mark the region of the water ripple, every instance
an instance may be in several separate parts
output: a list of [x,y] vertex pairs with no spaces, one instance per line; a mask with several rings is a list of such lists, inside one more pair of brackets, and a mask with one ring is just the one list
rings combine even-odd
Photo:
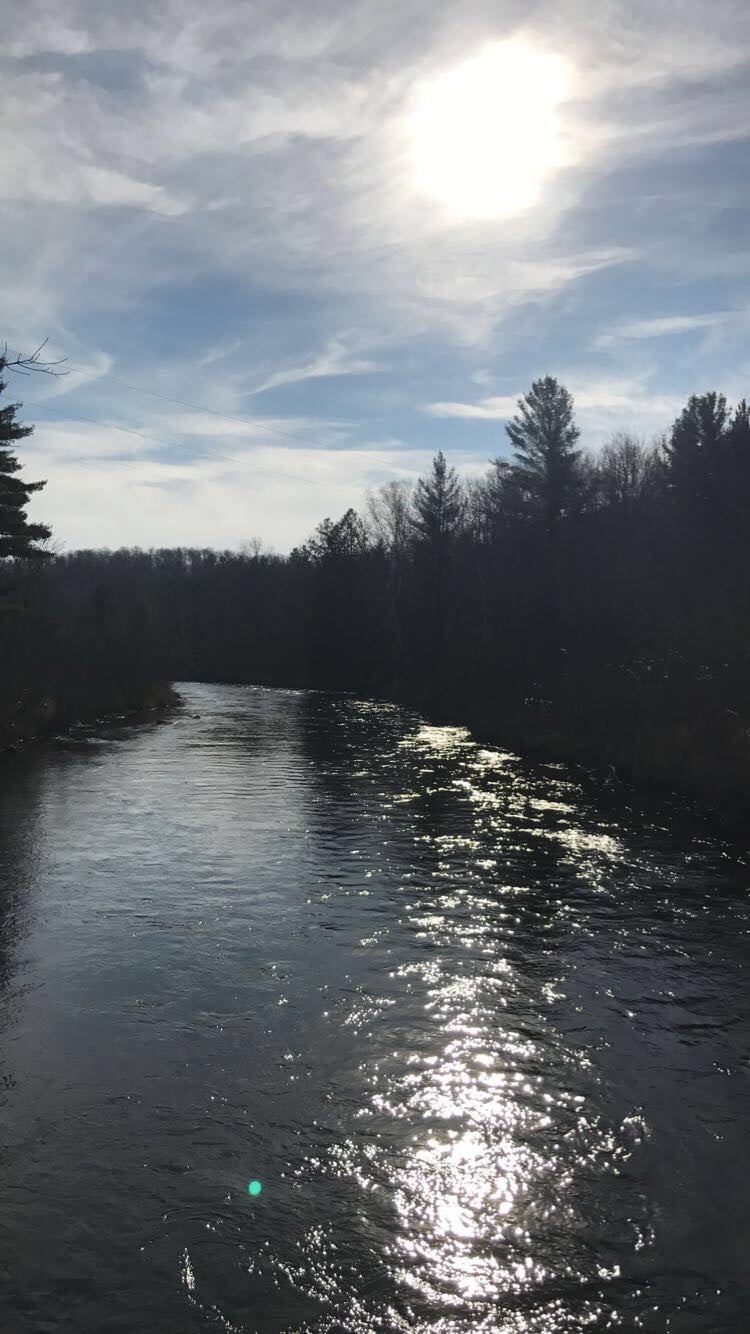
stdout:
[[746,1329],[750,1059],[747,869],[737,853],[666,800],[600,789],[588,775],[478,745],[463,728],[434,726],[392,704],[257,688],[185,686],[185,707],[165,726],[110,728],[7,760],[0,781],[0,1190],[0,1326],[11,1331],[226,1331],[230,1334],[570,1334],[584,1329],[710,1334]]

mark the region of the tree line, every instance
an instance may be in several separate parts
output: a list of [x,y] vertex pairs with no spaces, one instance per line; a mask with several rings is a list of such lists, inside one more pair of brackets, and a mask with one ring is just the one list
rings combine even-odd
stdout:
[[[115,589],[101,559],[101,575],[91,587],[54,554],[49,526],[29,519],[28,510],[32,498],[45,487],[46,481],[29,481],[23,476],[17,448],[34,430],[18,420],[19,403],[8,402],[0,406],[0,751],[76,722],[170,701],[173,697],[154,636],[149,634],[143,600],[133,587],[124,602],[117,604]],[[7,389],[7,369],[23,373],[54,373],[59,364],[42,358],[44,344],[28,357],[0,353],[0,396]]]
[[131,682],[130,697],[162,680],[199,679],[349,690],[411,701],[436,714],[466,722],[508,745],[614,766],[638,777],[693,787],[724,802],[750,794],[750,524],[750,410],[744,400],[732,408],[717,391],[693,396],[661,438],[649,443],[620,432],[595,454],[582,449],[571,394],[555,378],[537,379],[505,426],[510,452],[491,461],[484,476],[462,480],[440,452],[416,485],[392,481],[369,495],[360,511],[324,519],[304,544],[282,557],[255,545],[237,553],[184,549],[82,552],[46,559],[39,547],[47,532],[24,517],[35,486],[19,482],[13,446],[27,433],[7,406],[0,417],[0,545],[6,587],[23,587],[28,614],[0,620],[51,627],[73,656],[79,642],[87,645],[88,680]]

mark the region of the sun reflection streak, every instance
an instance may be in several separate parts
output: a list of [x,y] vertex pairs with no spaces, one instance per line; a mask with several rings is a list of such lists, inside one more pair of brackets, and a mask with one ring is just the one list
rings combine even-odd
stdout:
[[449,977],[434,967],[430,971],[426,1008],[434,1013],[444,1037],[443,1057],[413,1061],[395,1089],[373,1095],[373,1110],[417,1126],[410,1155],[393,1175],[393,1201],[400,1222],[394,1257],[401,1282],[433,1303],[487,1303],[542,1282],[547,1274],[546,1266],[534,1255],[529,1224],[535,1209],[535,1183],[555,1171],[557,1190],[565,1186],[566,1172],[538,1147],[539,1135],[553,1125],[549,1102],[545,1101],[542,1076],[523,1071],[520,1064],[534,1062],[535,1046],[511,1030],[499,1034],[490,1020],[489,995],[504,984],[499,978]]
[[[478,1318],[490,1307],[534,1291],[553,1277],[548,1255],[538,1252],[535,1238],[546,1228],[565,1227],[565,1214],[571,1211],[576,1173],[582,1170],[614,1170],[629,1154],[617,1133],[600,1125],[597,1116],[587,1110],[584,1098],[560,1087],[547,1088],[544,1076],[535,1070],[543,1057],[538,1044],[511,1030],[498,1033],[482,1000],[482,983],[434,976],[430,999],[447,1040],[441,1058],[414,1059],[396,1087],[373,1097],[373,1110],[415,1127],[408,1156],[390,1175],[392,1198],[400,1226],[392,1250],[396,1276],[405,1287],[436,1307],[451,1308],[457,1303]],[[502,1325],[502,1329],[532,1330],[532,1324]],[[598,1274],[602,1278],[616,1278],[615,1269]]]
[[[358,1135],[320,1159],[334,1175],[356,1181],[368,1230],[377,1230],[379,1253],[399,1294],[399,1309],[363,1322],[363,1331],[410,1329],[425,1334],[570,1334],[617,1312],[606,1301],[605,1286],[619,1281],[618,1263],[590,1244],[591,1178],[620,1177],[644,1130],[637,1122],[609,1123],[596,1096],[595,1046],[559,1025],[566,1003],[568,956],[556,957],[557,944],[579,938],[581,889],[597,891],[624,853],[615,835],[587,811],[581,789],[567,771],[540,764],[533,775],[517,756],[480,747],[463,727],[418,726],[398,743],[411,778],[391,800],[414,857],[397,893],[401,945],[393,930],[360,938],[360,944],[388,954],[388,984],[399,998],[397,1008],[373,995],[350,1000],[341,1025],[369,1043],[384,1035],[376,1059],[367,1047],[360,1069],[369,1091],[357,1111]],[[624,1244],[636,1249],[648,1234],[628,1220]],[[590,1290],[571,1306],[569,1293],[584,1287]],[[389,1022],[398,1013],[409,1015],[394,1031]]]

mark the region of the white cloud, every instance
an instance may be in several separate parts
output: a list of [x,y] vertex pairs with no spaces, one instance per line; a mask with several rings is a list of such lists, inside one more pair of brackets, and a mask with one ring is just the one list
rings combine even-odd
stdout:
[[263,383],[252,391],[255,396],[272,389],[312,379],[376,373],[382,369],[375,361],[356,357],[351,354],[343,342],[333,339],[322,354],[302,366],[292,367],[275,372]]
[[[679,395],[650,390],[651,373],[645,372],[633,376],[603,377],[572,370],[558,377],[570,390],[574,397],[576,417],[586,437],[584,443],[595,444],[617,429],[627,429],[648,436],[667,427],[683,406],[684,398]],[[518,399],[525,391],[525,387],[515,394],[486,397],[474,403],[454,402],[437,402],[426,405],[424,410],[434,417],[505,422],[518,412]]]
[[217,440],[223,450],[226,442],[286,441],[303,446],[333,448],[340,444],[349,434],[346,424],[317,417],[262,417],[241,419],[216,415],[212,412],[195,411],[182,413],[167,412],[150,417],[147,429],[152,436],[174,442],[178,450],[183,437],[200,438],[209,449]]
[[646,318],[629,322],[616,326],[613,330],[601,334],[596,340],[597,346],[608,347],[620,341],[659,338],[716,327],[726,320],[728,312]]
[[[50,467],[59,478],[61,466],[67,467],[73,461],[91,465],[113,458],[122,459],[145,454],[154,449],[154,443],[144,434],[125,432],[110,423],[95,424],[71,421],[52,422],[40,420],[36,423],[34,436],[24,445],[23,456],[24,467],[32,476]],[[54,503],[49,491],[37,505]]]
[[430,415],[440,418],[457,418],[471,420],[506,420],[517,411],[517,396],[489,396],[476,403],[441,401],[426,405],[425,409]]
[[[97,433],[66,428],[40,428],[34,448],[25,454],[30,475],[47,477],[48,488],[34,499],[34,515],[49,522],[67,547],[197,545],[237,547],[251,536],[260,536],[266,544],[285,551],[304,540],[327,513],[336,518],[349,507],[361,508],[366,490],[388,480],[412,480],[430,468],[431,452],[375,444],[355,449],[326,450],[281,448],[264,444],[235,453],[232,459],[183,457],[175,462],[139,456],[149,446],[101,431]],[[473,473],[487,466],[483,453],[463,460],[462,469]],[[114,457],[124,450],[131,450],[131,457]],[[91,450],[99,465],[91,467]]]
[[[28,68],[5,83],[7,197],[83,208],[128,207],[161,216],[171,227],[168,258],[162,230],[118,228],[107,246],[114,262],[100,274],[99,301],[110,307],[130,304],[154,283],[217,267],[235,275],[259,269],[283,286],[300,281],[329,300],[356,298],[362,322],[377,329],[400,327],[406,337],[432,327],[470,342],[487,338],[502,316],[530,297],[554,294],[580,277],[627,257],[622,247],[555,244],[557,223],[574,206],[596,157],[599,118],[571,108],[567,139],[572,170],[556,179],[537,212],[502,227],[458,226],[418,194],[405,150],[405,116],[413,89],[424,75],[479,43],[483,23],[481,7],[470,5],[461,25],[447,8],[385,3],[376,17],[369,5],[331,6],[316,17],[298,8],[224,2],[214,10],[183,0],[167,10],[126,12],[119,7],[70,5],[69,24],[78,34],[72,49],[88,51],[88,74],[96,74],[96,51],[121,51],[140,76],[130,96],[101,87],[95,80]],[[88,274],[91,250],[87,229],[63,219],[49,280],[61,311]],[[50,10],[37,4],[19,20],[26,51],[43,50]],[[362,65],[365,40],[382,53],[380,62]],[[519,25],[520,6],[508,4],[507,28]],[[565,43],[574,48],[582,25],[571,23]],[[311,376],[317,369],[312,361],[298,368]]]
[[133,174],[131,165],[136,153],[113,155],[111,142],[105,151],[99,141],[109,128],[112,139],[123,135],[122,116],[115,118],[113,107],[101,103],[89,93],[68,88],[60,75],[35,75],[25,73],[4,75],[0,145],[4,171],[0,175],[0,200],[32,204],[53,203],[76,207],[125,207],[143,209],[173,217],[184,211],[188,204],[168,191],[162,183],[144,180]]
[[97,166],[88,166],[81,169],[80,180],[87,197],[92,203],[108,206],[123,206],[144,208],[168,216],[177,216],[187,208],[186,201],[171,197],[160,185],[153,185],[127,176],[120,172]]

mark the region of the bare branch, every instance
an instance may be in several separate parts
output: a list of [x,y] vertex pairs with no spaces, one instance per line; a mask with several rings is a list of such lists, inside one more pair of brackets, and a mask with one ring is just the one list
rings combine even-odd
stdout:
[[31,354],[9,353],[7,341],[0,356],[0,372],[4,369],[10,369],[20,374],[28,374],[34,371],[56,377],[68,374],[70,371],[57,369],[68,359],[46,360],[42,359],[42,354],[49,340],[47,337]]

